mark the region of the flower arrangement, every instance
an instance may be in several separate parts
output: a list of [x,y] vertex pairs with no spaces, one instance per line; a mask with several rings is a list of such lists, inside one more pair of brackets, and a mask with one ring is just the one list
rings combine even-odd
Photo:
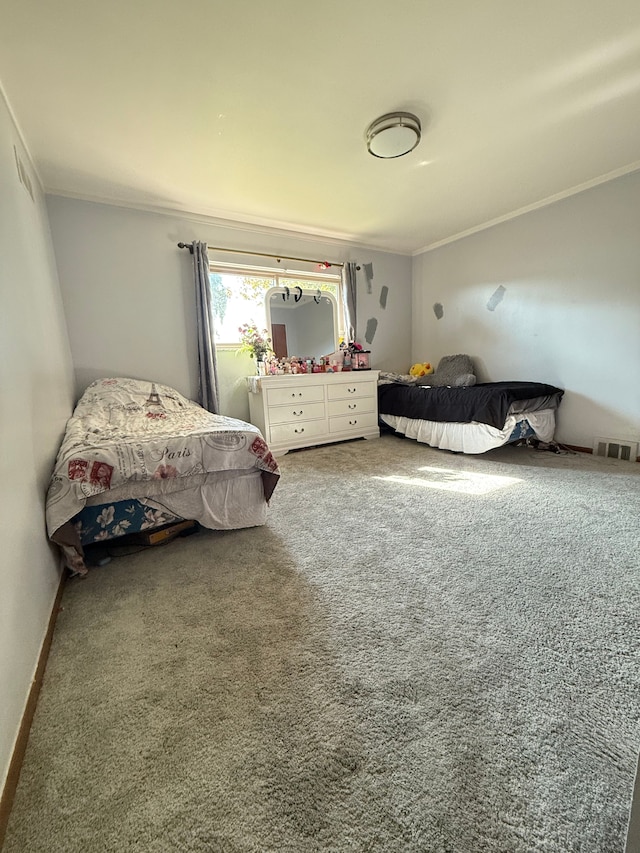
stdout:
[[266,329],[260,331],[254,323],[245,323],[239,329],[241,344],[237,352],[245,352],[249,353],[251,357],[259,361],[264,359],[272,353],[271,344],[271,340]]

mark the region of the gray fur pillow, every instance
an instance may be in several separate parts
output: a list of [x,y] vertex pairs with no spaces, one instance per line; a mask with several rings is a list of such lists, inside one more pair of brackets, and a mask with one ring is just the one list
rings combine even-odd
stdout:
[[440,387],[449,386],[455,387],[468,386],[476,385],[476,376],[473,374],[461,374],[452,380],[443,378],[435,374],[419,377],[416,383],[422,386]]
[[436,387],[443,386],[452,386],[456,387],[476,385],[476,379],[472,360],[467,354],[457,354],[457,355],[441,357],[436,370],[433,374],[419,378],[419,385]]

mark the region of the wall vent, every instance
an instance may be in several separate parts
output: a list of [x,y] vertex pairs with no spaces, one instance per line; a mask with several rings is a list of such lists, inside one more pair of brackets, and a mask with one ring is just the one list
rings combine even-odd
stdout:
[[594,440],[593,451],[594,455],[626,461],[635,462],[638,455],[638,443],[620,439],[598,437]]
[[26,168],[18,153],[16,148],[14,145],[14,151],[17,170],[20,181],[23,185],[33,201],[35,201],[32,184]]

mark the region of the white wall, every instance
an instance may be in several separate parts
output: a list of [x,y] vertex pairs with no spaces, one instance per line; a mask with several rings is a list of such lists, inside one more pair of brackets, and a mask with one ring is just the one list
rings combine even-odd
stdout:
[[[557,441],[590,448],[596,435],[640,441],[640,173],[634,173],[414,258],[412,359],[436,361],[443,355],[464,352],[473,355],[484,381],[510,379],[549,382],[567,390],[559,411]],[[491,312],[486,306],[499,287],[505,288],[502,299]],[[437,320],[433,305],[440,302],[444,316]]]
[[[410,326],[411,298],[411,258],[312,239],[300,235],[223,225],[201,218],[140,211],[50,195],[47,201],[75,368],[78,393],[99,376],[118,375],[152,379],[170,385],[192,399],[197,395],[197,358],[195,336],[195,308],[191,255],[177,248],[178,241],[204,240],[208,245],[337,261],[352,260],[373,264],[372,294],[368,294],[364,272],[359,273],[359,327],[364,335],[368,319],[377,318],[379,322],[372,348],[372,367],[406,371],[411,356],[407,330]],[[254,364],[248,356],[219,351],[222,413],[245,419],[250,415],[244,376],[255,372]],[[210,251],[210,258],[276,266],[276,262],[253,256],[222,256]],[[379,306],[382,286],[389,288],[386,309]],[[288,261],[290,269],[301,266]]]
[[[56,453],[73,403],[73,374],[44,201],[29,160],[0,90],[0,289],[2,304],[0,312],[0,538],[2,549],[0,564],[0,788],[3,784],[61,574],[57,554],[47,542],[44,523],[44,498]],[[35,197],[34,203],[17,176],[14,146],[28,171]]]

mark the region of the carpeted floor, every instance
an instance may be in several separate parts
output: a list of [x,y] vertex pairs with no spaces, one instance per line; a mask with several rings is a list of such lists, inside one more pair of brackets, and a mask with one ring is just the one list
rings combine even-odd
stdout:
[[345,443],[288,454],[265,528],[223,533],[208,532],[119,558],[68,584],[4,849],[6,853],[130,851],[239,853],[341,851],[452,853],[622,853],[640,735],[640,566],[640,465],[508,447],[475,457],[447,453],[388,435],[378,441]]

